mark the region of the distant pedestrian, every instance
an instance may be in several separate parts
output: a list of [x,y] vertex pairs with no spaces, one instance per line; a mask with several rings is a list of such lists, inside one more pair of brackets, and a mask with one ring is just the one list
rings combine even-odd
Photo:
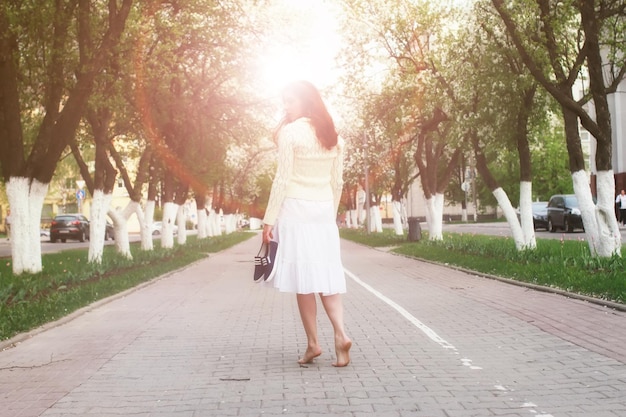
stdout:
[[622,224],[622,226],[626,226],[626,193],[624,189],[622,189],[620,194],[617,196],[615,201],[618,206],[620,213],[620,219],[619,219]]
[[7,236],[7,240],[11,239],[10,238],[11,232],[11,214],[10,209],[9,209],[5,218],[5,228]]

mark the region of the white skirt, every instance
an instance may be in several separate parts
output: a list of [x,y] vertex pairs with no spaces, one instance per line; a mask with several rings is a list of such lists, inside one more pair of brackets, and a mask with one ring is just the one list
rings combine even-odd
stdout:
[[276,271],[273,280],[268,283],[282,292],[291,292],[300,294],[319,293],[330,295],[346,292],[346,282],[343,266],[341,261],[340,242],[333,201],[312,201],[287,198],[282,205],[273,230],[274,240],[278,241],[278,248],[275,264]]

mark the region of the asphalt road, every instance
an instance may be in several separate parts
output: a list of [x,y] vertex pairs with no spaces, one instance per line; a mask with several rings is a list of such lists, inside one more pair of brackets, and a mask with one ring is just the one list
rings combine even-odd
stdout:
[[[468,222],[466,223],[444,224],[443,228],[444,232],[467,233],[501,236],[513,236],[507,222],[479,223]],[[546,230],[536,230],[536,239],[551,239],[582,240],[587,239],[584,230],[576,230],[571,233],[560,231],[553,233]],[[626,229],[620,229],[623,244],[626,238]],[[425,229],[425,223],[420,226]]]
[[[478,223],[469,222],[465,223],[444,224],[443,228],[444,232],[469,233],[476,234],[500,236],[511,236],[510,228],[506,222]],[[74,249],[84,247],[88,247],[89,242],[68,241],[64,243],[59,242],[55,243],[51,243],[47,237],[41,237],[42,253],[52,253],[63,250]],[[577,230],[572,233],[560,232],[553,233],[543,230],[536,230],[536,239],[555,239],[576,240],[585,239],[585,233],[581,230]],[[11,252],[9,242],[5,239],[0,239],[0,258],[11,257]],[[139,234],[130,234],[130,241],[132,242],[141,240]],[[620,229],[623,244],[626,244],[626,229]],[[115,244],[113,240],[105,241],[105,245],[110,245]],[[426,230],[426,223],[421,223],[422,230]]]
[[[89,244],[89,241],[82,242],[69,240],[65,243],[59,242],[55,243],[51,243],[48,237],[41,237],[41,244],[42,254],[53,253],[64,250],[83,248],[88,248]],[[11,251],[10,242],[5,238],[0,238],[0,258],[11,257]],[[130,242],[140,241],[140,234],[131,234],[129,237]],[[105,245],[112,245],[115,243],[114,239],[105,241]]]

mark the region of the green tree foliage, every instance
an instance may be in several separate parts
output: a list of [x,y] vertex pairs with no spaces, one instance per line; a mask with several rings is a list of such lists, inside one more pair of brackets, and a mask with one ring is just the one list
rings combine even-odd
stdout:
[[0,55],[4,56],[0,66],[1,117],[0,129],[3,133],[0,137],[0,157],[5,182],[14,175],[34,179],[44,184],[50,183],[57,162],[67,145],[73,138],[92,90],[95,78],[102,70],[113,49],[118,43],[133,2],[126,0],[120,4],[116,1],[108,1],[109,7],[93,7],[87,2],[3,2],[0,8]]
[[532,159],[534,176],[533,187],[533,196],[536,201],[546,201],[554,194],[568,194],[573,193],[573,188],[570,171],[569,171],[567,149],[563,146],[564,133],[562,125],[558,124],[551,127],[547,126],[546,131],[541,135],[541,140],[532,151],[533,155]]

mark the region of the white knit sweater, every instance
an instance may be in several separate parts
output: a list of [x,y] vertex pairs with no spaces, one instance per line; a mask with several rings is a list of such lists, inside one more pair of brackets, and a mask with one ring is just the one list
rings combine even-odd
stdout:
[[338,137],[338,145],[329,150],[324,148],[317,139],[314,128],[308,118],[300,118],[282,128],[278,136],[278,167],[272,186],[268,204],[263,221],[264,224],[274,225],[282,204],[285,198],[291,198],[315,201],[324,201],[333,200],[337,212],[343,185],[343,155],[344,143],[342,139]]

